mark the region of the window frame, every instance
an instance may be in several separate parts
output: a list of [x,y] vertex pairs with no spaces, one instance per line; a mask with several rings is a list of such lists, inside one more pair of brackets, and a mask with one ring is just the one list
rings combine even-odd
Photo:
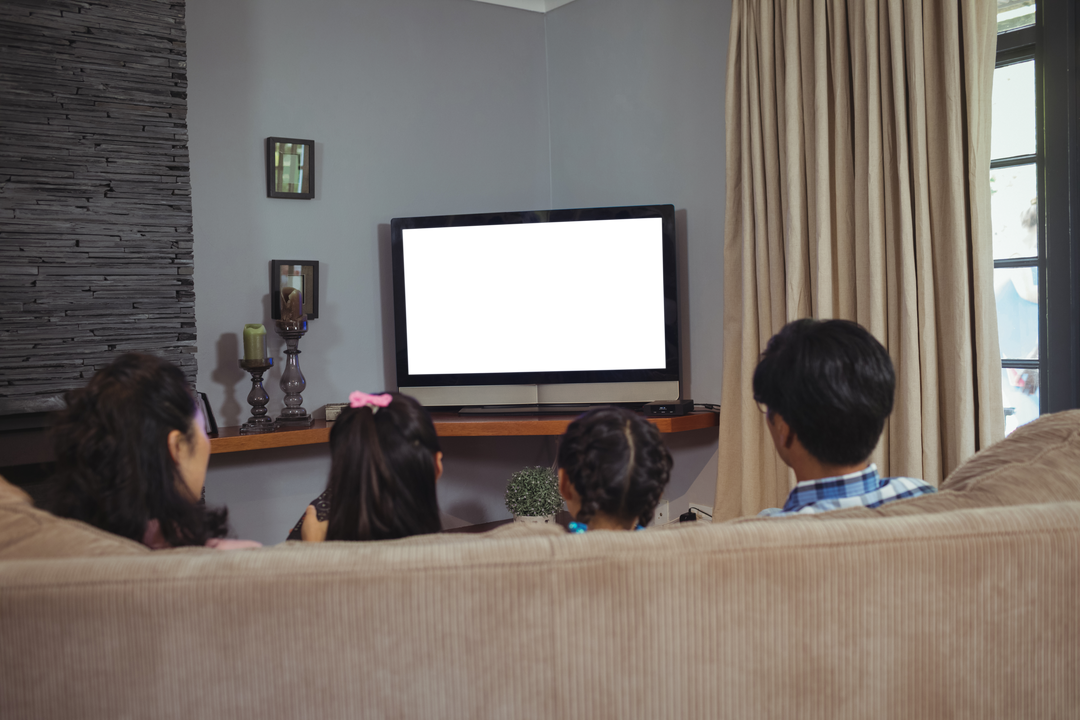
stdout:
[[1040,251],[1045,263],[1045,283],[1040,277],[1040,302],[1045,304],[1045,328],[1040,344],[1040,352],[1044,353],[1046,378],[1039,381],[1050,391],[1041,393],[1042,412],[1053,412],[1080,407],[1080,92],[1074,79],[1080,68],[1080,12],[1072,0],[1039,0],[1036,10],[1035,35],[1037,121],[1044,148],[1054,148],[1054,152],[1044,152],[1039,191],[1040,203]]
[[1035,360],[1003,359],[1001,368],[1038,369],[1040,385],[1040,415],[1080,407],[1080,89],[1070,80],[1080,73],[1080,12],[1071,0],[1037,0],[1034,25],[998,33],[995,69],[1030,59],[1034,59],[1036,116],[1036,154],[991,160],[991,169],[1035,163],[1039,228],[1036,258],[1013,258],[994,261],[994,268],[1017,267],[1037,267],[1039,283],[1039,358]]
[[[1036,178],[1036,195],[1040,200],[1037,211],[1039,212],[1036,257],[993,259],[993,269],[1036,267],[1038,274],[1039,284],[1039,336],[1038,341],[1039,355],[1036,359],[1002,358],[1001,369],[1035,370],[1039,372],[1040,386],[1045,378],[1046,336],[1046,302],[1044,285],[1045,253],[1043,246],[1043,158],[1042,136],[1038,114],[1039,103],[1039,62],[1036,56],[1037,41],[1034,25],[1007,31],[998,34],[995,70],[1024,62],[1032,61],[1036,95],[1036,127],[1035,148],[1034,153],[991,159],[990,170],[1019,166],[1034,165]],[[1039,415],[1046,413],[1046,392],[1039,392]]]

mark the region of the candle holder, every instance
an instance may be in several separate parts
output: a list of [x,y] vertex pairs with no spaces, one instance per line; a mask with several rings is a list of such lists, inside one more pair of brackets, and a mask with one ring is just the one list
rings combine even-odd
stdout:
[[284,402],[285,406],[276,421],[277,429],[299,429],[312,427],[313,419],[302,405],[302,392],[306,386],[306,381],[300,369],[298,357],[299,353],[298,342],[307,331],[307,321],[305,320],[287,322],[281,320],[277,321],[277,333],[286,341],[286,366],[282,374],[280,386],[285,393]]
[[273,366],[273,359],[269,357],[252,361],[242,359],[238,361],[240,367],[252,375],[252,388],[247,397],[247,401],[251,407],[252,414],[247,423],[240,426],[239,431],[241,435],[273,432],[277,429],[272,418],[268,417],[266,406],[269,400],[269,396],[263,386],[263,373]]

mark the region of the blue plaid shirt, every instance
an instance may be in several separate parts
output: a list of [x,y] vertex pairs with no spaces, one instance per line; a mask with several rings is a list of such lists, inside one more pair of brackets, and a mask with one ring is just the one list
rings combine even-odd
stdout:
[[875,464],[870,464],[866,469],[840,476],[799,482],[791,492],[783,508],[770,508],[762,511],[759,516],[776,516],[803,513],[815,513],[850,507],[865,507],[874,508],[891,501],[935,492],[935,488],[921,480],[907,477],[880,478]]

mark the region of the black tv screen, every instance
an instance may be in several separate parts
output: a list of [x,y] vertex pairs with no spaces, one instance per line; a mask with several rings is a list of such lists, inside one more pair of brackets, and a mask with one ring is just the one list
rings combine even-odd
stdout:
[[677,399],[679,392],[678,304],[674,211],[671,205],[635,206],[400,218],[391,220],[397,377],[399,388],[431,406],[583,404]]

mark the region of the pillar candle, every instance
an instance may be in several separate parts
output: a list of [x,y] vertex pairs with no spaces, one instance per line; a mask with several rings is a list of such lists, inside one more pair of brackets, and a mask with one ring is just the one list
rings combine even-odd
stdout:
[[244,359],[248,361],[261,360],[266,359],[266,334],[265,327],[261,324],[246,324],[243,332],[244,350]]

